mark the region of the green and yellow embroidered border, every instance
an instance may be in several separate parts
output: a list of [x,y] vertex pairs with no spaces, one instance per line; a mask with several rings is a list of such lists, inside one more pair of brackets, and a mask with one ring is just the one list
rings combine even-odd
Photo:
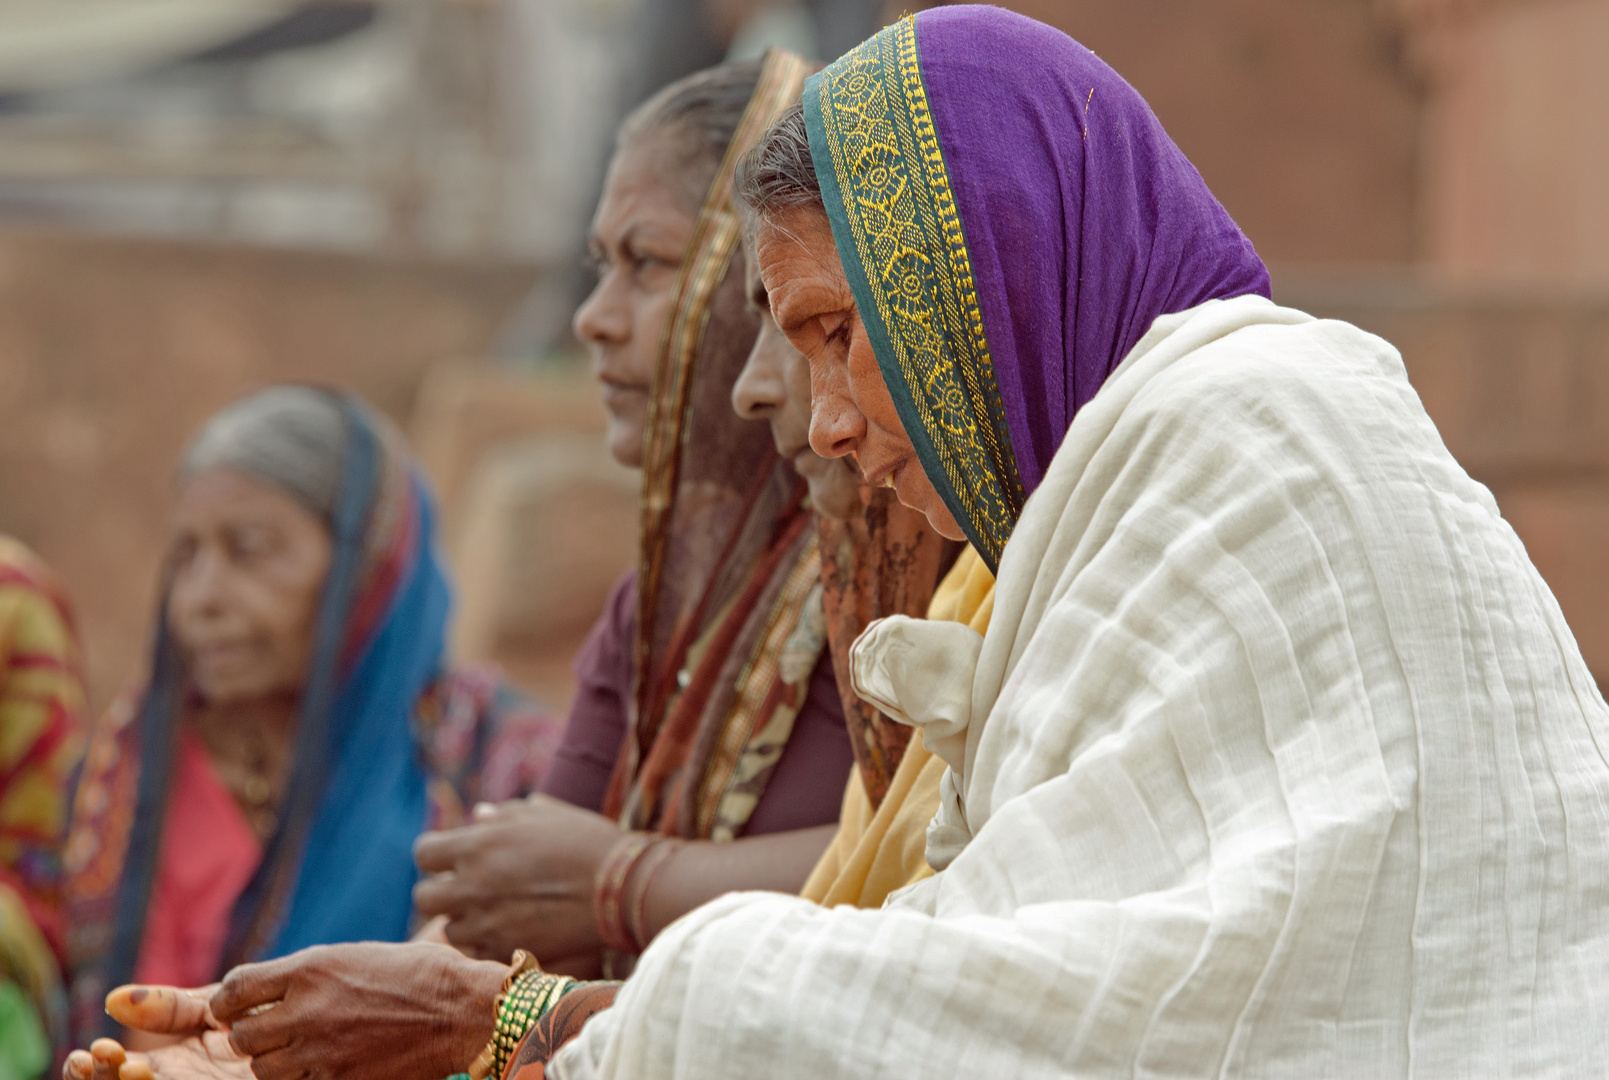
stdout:
[[804,106],[813,159],[841,259],[881,369],[923,467],[987,564],[994,570],[1025,500],[989,351],[962,227],[921,77],[915,19],[907,17],[856,48],[806,83]]

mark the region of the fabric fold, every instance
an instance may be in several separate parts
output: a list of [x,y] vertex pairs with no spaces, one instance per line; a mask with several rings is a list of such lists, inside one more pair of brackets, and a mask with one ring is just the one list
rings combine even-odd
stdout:
[[896,614],[869,624],[850,649],[854,691],[891,718],[920,729],[925,747],[958,773],[963,769],[966,734],[970,720],[973,676],[983,637],[967,626],[954,622],[933,622]]

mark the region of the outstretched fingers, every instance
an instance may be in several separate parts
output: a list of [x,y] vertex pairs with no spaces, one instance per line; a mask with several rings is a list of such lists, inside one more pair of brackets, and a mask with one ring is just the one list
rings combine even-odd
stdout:
[[476,826],[470,825],[457,828],[427,832],[420,835],[414,842],[414,855],[416,863],[423,872],[429,875],[454,870],[462,854],[471,847],[476,833]]

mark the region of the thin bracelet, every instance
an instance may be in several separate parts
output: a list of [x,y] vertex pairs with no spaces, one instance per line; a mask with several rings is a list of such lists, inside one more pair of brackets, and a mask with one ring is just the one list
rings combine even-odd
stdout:
[[618,953],[631,953],[636,951],[629,931],[623,923],[622,895],[626,882],[639,859],[662,838],[653,833],[633,832],[622,836],[608,853],[600,865],[594,881],[593,912],[598,931],[606,949]]
[[646,932],[644,912],[648,893],[657,874],[674,855],[686,846],[685,841],[678,839],[664,839],[650,846],[638,859],[635,875],[640,881],[640,885],[630,897],[623,913],[622,923],[627,935],[631,939],[632,951],[640,954],[646,947],[650,936]]

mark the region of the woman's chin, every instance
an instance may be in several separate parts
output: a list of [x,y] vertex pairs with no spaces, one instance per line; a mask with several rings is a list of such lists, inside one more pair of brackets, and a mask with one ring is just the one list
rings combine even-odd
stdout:
[[[858,475],[842,468],[838,468],[829,473],[813,475],[807,474],[806,478],[813,508],[824,516],[839,520],[847,520],[860,514],[864,508],[861,497],[861,485]],[[828,464],[838,465],[836,459]]]
[[606,434],[606,440],[610,454],[618,464],[627,468],[640,469],[643,463],[644,445],[644,434],[642,418],[637,418],[636,424],[611,417]]
[[897,468],[892,475],[895,493],[901,504],[926,516],[931,527],[942,536],[950,540],[966,542],[968,538],[940,495],[912,460]]
[[247,703],[265,700],[277,696],[278,680],[253,675],[219,674],[207,674],[193,671],[192,676],[196,690],[203,702],[213,707],[236,707]]
[[952,514],[941,500],[935,500],[936,505],[929,505],[921,507],[912,507],[924,513],[933,529],[948,540],[967,542],[968,538]]

